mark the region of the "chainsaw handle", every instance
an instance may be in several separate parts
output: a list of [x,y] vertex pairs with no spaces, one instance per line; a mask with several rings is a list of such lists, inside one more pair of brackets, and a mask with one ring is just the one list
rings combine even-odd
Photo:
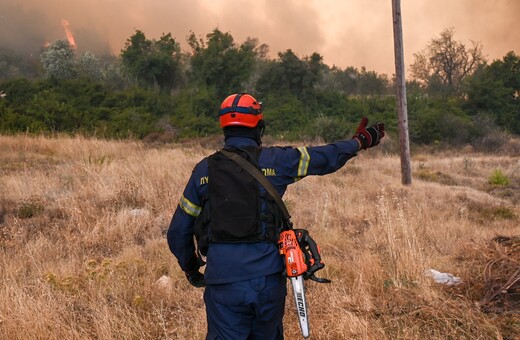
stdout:
[[316,243],[313,239],[306,230],[304,234],[303,233],[304,241],[303,239],[304,244],[308,246],[310,251],[311,257],[314,259],[315,263],[322,263],[320,253],[320,251]]
[[329,279],[317,277],[313,274],[309,276],[308,279],[310,279],[316,282],[321,283],[329,283],[333,282]]
[[304,279],[310,279],[316,282],[321,283],[330,283],[331,280],[323,278],[319,278],[315,276],[315,272],[324,268],[325,264],[321,261],[320,250],[316,243],[309,234],[307,230],[301,229],[294,229],[298,242],[300,246],[304,253],[306,260],[308,263],[308,268],[304,275]]

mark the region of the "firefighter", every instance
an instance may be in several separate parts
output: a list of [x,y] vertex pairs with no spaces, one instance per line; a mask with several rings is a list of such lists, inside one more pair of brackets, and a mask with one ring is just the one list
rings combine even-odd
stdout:
[[[277,206],[261,186],[236,164],[217,153],[203,159],[195,166],[171,221],[167,234],[168,244],[190,284],[196,287],[205,287],[204,296],[207,319],[207,339],[283,339],[283,320],[286,292],[286,279],[284,275],[284,262],[276,243],[280,230],[280,215]],[[262,104],[249,94],[239,93],[228,96],[221,104],[219,116],[225,139],[224,150],[239,153],[260,169],[282,197],[288,186],[309,175],[324,175],[337,171],[360,150],[370,148],[378,144],[384,135],[384,124],[379,123],[367,128],[367,119],[363,118],[353,137],[326,145],[301,147],[261,147],[265,125],[263,119]],[[205,255],[206,267],[203,275],[200,270],[202,262],[200,253]],[[198,241],[194,243],[194,234]]]

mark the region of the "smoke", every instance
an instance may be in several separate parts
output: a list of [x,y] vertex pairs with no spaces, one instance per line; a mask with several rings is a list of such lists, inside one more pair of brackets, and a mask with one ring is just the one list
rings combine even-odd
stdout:
[[[118,55],[129,37],[138,29],[144,32],[148,38],[159,38],[162,33],[171,33],[184,50],[188,48],[186,37],[192,32],[202,37],[216,28],[232,34],[238,44],[249,37],[259,38],[259,42],[270,46],[270,57],[276,57],[279,52],[291,49],[301,57],[317,52],[323,56],[326,64],[344,68],[348,66],[362,67],[391,75],[394,71],[393,35],[392,31],[391,0],[352,1],[322,0],[299,1],[295,0],[215,0],[211,1],[197,0],[46,0],[3,0],[0,4],[0,48],[7,48],[26,53],[39,53],[45,43],[68,38],[60,22],[64,19],[71,23],[68,27],[74,36],[78,52],[110,53]],[[433,37],[438,36],[443,29],[451,27],[455,29],[455,38],[467,45],[474,41],[481,43],[485,54],[490,60],[502,58],[509,50],[520,54],[520,19],[520,0],[476,1],[472,0],[402,1],[403,29],[406,66],[413,62],[413,54],[423,49]]]
[[20,5],[15,3],[2,3],[0,6],[0,47],[27,53],[31,53],[35,52],[42,46],[46,38],[45,30],[49,31],[51,26],[47,21],[46,17],[41,12],[33,10],[25,9]]
[[[472,41],[482,44],[484,53],[489,61],[502,58],[508,51],[514,51],[520,55],[520,41],[518,37],[520,33],[520,1],[513,0],[480,1],[464,0],[453,1],[449,0],[439,0],[435,1],[416,1],[404,7],[403,19],[406,31],[405,42],[408,46],[408,50],[412,53],[422,50],[434,36],[438,36],[443,29],[451,27],[455,29],[455,39],[460,41],[470,46]],[[426,17],[425,13],[430,13]]]

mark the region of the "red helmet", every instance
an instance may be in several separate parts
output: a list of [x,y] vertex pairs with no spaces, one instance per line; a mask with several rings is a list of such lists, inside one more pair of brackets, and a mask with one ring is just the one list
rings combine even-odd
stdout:
[[239,93],[228,96],[222,103],[219,111],[220,121],[220,126],[223,128],[229,126],[243,126],[251,128],[256,127],[259,121],[263,120],[262,109],[262,104],[249,94],[245,93]]

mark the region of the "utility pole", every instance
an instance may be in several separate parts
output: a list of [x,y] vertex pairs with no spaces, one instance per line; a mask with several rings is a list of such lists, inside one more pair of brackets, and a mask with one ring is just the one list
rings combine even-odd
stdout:
[[394,43],[395,62],[396,74],[397,102],[400,153],[401,161],[401,170],[402,184],[406,185],[410,185],[412,181],[411,172],[410,147],[409,140],[408,121],[406,91],[406,83],[404,67],[403,39],[400,0],[392,0],[392,13],[393,21]]

